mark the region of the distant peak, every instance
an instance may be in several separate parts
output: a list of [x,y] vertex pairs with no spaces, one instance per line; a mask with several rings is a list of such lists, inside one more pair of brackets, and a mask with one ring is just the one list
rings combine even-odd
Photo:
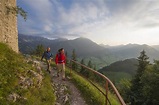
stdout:
[[91,40],[85,37],[80,37],[75,39],[86,39]]

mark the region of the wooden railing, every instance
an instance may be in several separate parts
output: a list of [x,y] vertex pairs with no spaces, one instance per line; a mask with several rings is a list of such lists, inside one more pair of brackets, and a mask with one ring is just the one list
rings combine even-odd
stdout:
[[104,95],[106,99],[104,100],[106,100],[105,105],[108,105],[109,102],[109,105],[111,105],[111,103],[108,97],[109,88],[111,88],[116,95],[121,105],[126,105],[124,101],[118,91],[114,85],[110,80],[109,78],[108,78],[104,75],[86,66],[77,62],[78,61],[70,60],[71,68],[70,66],[71,70],[70,68],[70,74],[72,70],[72,65],[73,63],[84,68],[90,72],[94,73],[94,74],[99,76],[103,78],[105,81],[105,90],[106,92],[105,93],[97,86],[91,81],[88,79],[87,80],[96,88]]

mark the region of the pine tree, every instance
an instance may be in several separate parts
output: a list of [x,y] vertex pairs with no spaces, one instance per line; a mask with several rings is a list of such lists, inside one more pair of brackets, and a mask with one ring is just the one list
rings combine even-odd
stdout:
[[88,65],[89,68],[93,68],[93,66],[91,60],[89,60]]
[[[88,72],[85,73],[87,74],[89,78],[93,80],[94,78],[94,74],[93,73],[88,71]],[[93,66],[91,60],[89,60],[88,65],[89,68],[93,68]]]
[[143,76],[142,75],[141,81],[143,84],[142,90],[142,94],[144,97],[143,96],[143,101],[142,105],[159,105],[159,93],[158,89],[159,85],[159,61],[154,61],[154,64],[149,66],[146,70],[146,71]]
[[94,67],[94,70],[97,70],[96,64]]
[[66,58],[66,64],[68,64],[69,63],[68,58],[68,54],[66,50],[65,54]]
[[44,51],[44,47],[41,43],[39,46],[38,44],[35,50],[35,54],[38,56],[42,56],[42,55]]
[[143,84],[141,81],[141,78],[144,73],[146,69],[149,64],[149,60],[148,62],[149,57],[147,56],[145,51],[144,50],[140,53],[140,57],[139,55],[138,60],[139,64],[137,65],[138,67],[137,72],[134,78],[131,82],[132,82],[132,85],[130,91],[131,91],[130,96],[131,97],[130,100],[132,105],[142,105],[142,96],[143,98],[142,94],[142,90]]
[[[82,66],[81,65],[80,73],[84,75],[85,71],[85,68]],[[85,65],[84,60],[83,58],[81,61],[81,64]]]
[[[75,49],[73,49],[72,54],[72,60],[76,61],[76,56]],[[72,65],[72,69],[76,70],[77,68],[77,64],[73,62]]]

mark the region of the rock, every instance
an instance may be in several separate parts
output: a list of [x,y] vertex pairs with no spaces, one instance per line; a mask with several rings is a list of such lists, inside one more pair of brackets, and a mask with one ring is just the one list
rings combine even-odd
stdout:
[[31,78],[20,76],[19,79],[20,77],[19,84],[21,88],[26,89],[31,86],[33,86],[33,80]]
[[33,61],[33,64],[36,66],[40,66],[40,62],[38,61]]
[[60,103],[56,102],[55,105],[62,105]]
[[29,70],[28,73],[29,73],[34,76],[32,77],[35,78],[36,78],[37,82],[36,83],[38,87],[40,87],[42,82],[43,76],[36,72],[32,70]]
[[64,98],[64,103],[65,105],[68,100],[69,102],[69,96],[67,94]]
[[40,66],[37,66],[36,68],[38,73],[42,75],[42,71]]
[[[32,86],[32,87],[36,87],[40,88],[41,84],[42,84],[43,76],[36,72],[32,70],[28,70],[26,76],[25,77],[23,76],[19,76],[20,80],[19,78],[19,86],[20,84],[21,88],[26,89]],[[32,77],[27,77],[27,75],[31,76]]]
[[[70,101],[70,94],[66,92],[69,91],[68,87],[67,86],[63,84],[57,83],[58,84],[54,84],[53,86],[55,89],[54,93],[56,94],[57,99],[57,103],[60,103],[60,105],[64,105],[68,103],[70,103],[71,99]],[[56,105],[56,104],[55,103],[55,105]]]
[[9,95],[7,99],[8,99],[8,101],[16,102],[16,101],[20,99],[27,100],[27,98],[22,97],[16,93],[13,93]]

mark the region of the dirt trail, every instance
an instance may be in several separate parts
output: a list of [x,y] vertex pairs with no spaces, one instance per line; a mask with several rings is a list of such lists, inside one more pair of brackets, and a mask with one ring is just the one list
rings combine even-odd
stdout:
[[[63,81],[61,76],[58,77],[57,75],[57,71],[56,68],[54,68],[51,70],[51,74],[50,75],[52,79],[53,84],[55,88],[55,93],[57,98],[56,103],[55,105],[87,105],[80,93],[79,91],[74,85],[67,77],[66,80],[67,81]],[[41,63],[41,67],[45,69],[46,69],[46,65],[43,63]]]

